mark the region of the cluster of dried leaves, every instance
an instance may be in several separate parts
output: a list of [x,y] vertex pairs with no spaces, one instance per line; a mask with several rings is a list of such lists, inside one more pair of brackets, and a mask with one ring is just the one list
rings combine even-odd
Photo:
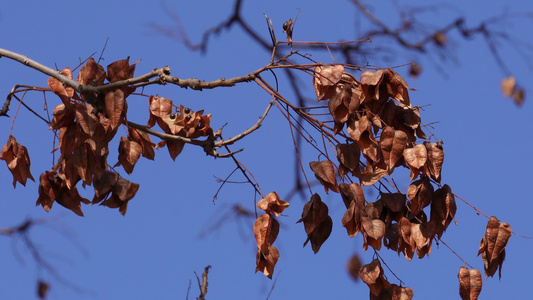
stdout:
[[391,284],[384,276],[384,271],[379,260],[375,258],[372,262],[361,267],[358,273],[361,280],[367,284],[370,290],[370,300],[377,299],[408,300],[413,299],[414,293],[410,287],[402,287],[395,284]]
[[281,200],[276,192],[271,192],[257,203],[257,207],[265,211],[263,215],[257,218],[254,224],[253,230],[256,240],[258,249],[256,259],[256,272],[260,271],[269,278],[271,279],[274,271],[274,268],[279,258],[279,252],[277,248],[272,245],[275,241],[279,232],[279,223],[274,216],[279,217],[282,212],[289,206],[288,202]]
[[[117,88],[105,89],[100,93],[85,93],[80,95],[71,87],[66,86],[58,80],[52,77],[47,80],[51,91],[60,97],[62,102],[53,109],[53,119],[50,126],[51,130],[59,131],[59,147],[60,157],[57,164],[52,169],[41,174],[39,182],[39,197],[36,203],[49,211],[55,201],[78,215],[83,216],[80,204],[98,204],[112,208],[118,208],[122,215],[126,214],[128,202],[136,195],[139,185],[120,177],[118,172],[110,170],[107,160],[109,152],[108,145],[115,136],[120,125],[127,124],[127,99],[136,89],[126,82]],[[152,127],[157,123],[167,134],[190,138],[209,135],[213,132],[209,125],[211,115],[202,116],[202,111],[195,113],[181,105],[179,112],[172,112],[174,107],[171,100],[165,98],[150,96],[149,101],[150,118],[147,127]],[[152,142],[150,136],[144,131],[125,125],[129,134],[125,137],[121,137],[118,149],[118,161],[113,167],[121,165],[128,174],[132,173],[135,165],[141,156],[153,160],[155,156],[155,149],[167,145],[171,156],[174,160],[183,148],[184,143],[164,140],[157,145]],[[97,87],[127,80],[133,78],[136,64],[129,65],[129,58],[114,62],[107,66],[107,71],[91,57],[80,70],[77,79],[80,84]],[[2,149],[0,158],[6,161],[14,179],[14,186],[17,181],[25,185],[27,178],[33,179],[30,170],[30,160],[26,148],[17,143],[14,137],[10,136],[7,143]],[[82,197],[79,193],[76,186],[81,180],[83,187],[93,185],[95,195],[91,201]],[[73,80],[71,68],[65,68],[60,73]]]
[[[352,74],[345,72],[343,65],[315,66],[313,80],[318,101],[328,100],[329,111],[334,122],[333,133],[342,135],[349,142],[336,144],[337,165],[329,159],[310,163],[310,167],[327,193],[331,191],[340,193],[347,210],[342,219],[342,223],[350,237],[355,237],[360,231],[363,237],[363,249],[367,250],[369,245],[379,251],[383,245],[410,260],[416,255],[419,259],[430,254],[433,240],[440,239],[454,218],[457,208],[454,195],[448,184],[441,185],[441,172],[444,160],[442,141],[430,142],[423,131],[418,107],[411,106],[408,92],[410,89],[401,76],[391,69],[362,72],[359,82]],[[483,257],[486,276],[492,276],[505,257],[504,248],[511,233],[509,224],[499,223],[493,216],[487,226],[487,232],[481,243],[479,253]],[[320,201],[320,197],[315,194],[305,207],[302,216],[306,231],[316,253],[331,231],[331,226],[317,226],[323,222],[328,225],[327,206]],[[412,291],[389,284],[382,276],[383,271],[377,259],[370,264],[362,267],[358,273],[371,288],[371,299],[411,299]],[[374,185],[384,177],[391,174],[399,165],[409,169],[411,182],[406,193],[380,190],[380,198],[373,202],[366,201],[362,186]],[[476,269],[465,272],[462,268],[460,272],[461,295],[471,295],[469,299],[475,299],[482,287],[476,276]],[[357,178],[360,183],[353,183],[353,177]],[[343,182],[338,184],[337,177]],[[351,268],[356,264],[350,263]]]

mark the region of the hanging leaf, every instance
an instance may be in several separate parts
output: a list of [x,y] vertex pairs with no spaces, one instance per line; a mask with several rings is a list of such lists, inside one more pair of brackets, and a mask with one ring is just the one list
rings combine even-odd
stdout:
[[317,162],[310,162],[310,166],[311,170],[315,173],[315,176],[325,188],[326,193],[328,193],[328,189],[338,193],[339,189],[337,184],[334,165],[329,159],[325,161]]
[[107,114],[111,122],[111,128],[113,129],[117,127],[121,124],[126,114],[127,105],[126,105],[124,92],[120,89],[115,90],[107,92],[105,98],[105,105]]
[[80,70],[77,80],[80,84],[86,85],[99,86],[103,85],[104,81],[106,77],[106,73],[103,67],[100,65],[91,57],[87,62]]
[[296,222],[298,223],[303,222],[304,224],[305,231],[308,236],[307,240],[304,243],[304,247],[310,240],[313,252],[316,254],[318,252],[321,246],[328,238],[332,230],[332,220],[328,213],[328,208],[326,204],[322,202],[318,194],[314,194],[309,202],[305,203],[301,219]]
[[360,278],[359,273],[362,264],[358,254],[353,254],[351,258],[349,260],[346,266],[351,277],[354,281],[358,282]]
[[118,150],[119,155],[118,156],[118,161],[115,167],[122,165],[125,171],[130,175],[133,171],[134,167],[141,155],[142,150],[142,146],[138,143],[126,137],[121,137]]
[[272,212],[275,216],[279,217],[282,212],[289,206],[289,203],[280,199],[276,191],[269,193],[266,197],[262,199],[257,202],[257,207],[267,212]]
[[319,66],[315,67],[314,72],[313,79],[313,83],[318,101],[322,100],[331,99],[336,95],[336,85],[340,80],[344,71],[344,67],[341,65],[337,65],[335,66],[327,66],[329,67]]
[[460,267],[459,273],[458,275],[460,287],[459,292],[461,299],[466,300],[477,300],[482,288],[482,280],[480,271],[476,269],[468,269],[464,267]]
[[436,233],[440,239],[443,233],[454,218],[457,208],[454,195],[450,187],[446,184],[441,188],[437,189],[434,194],[431,204],[431,221],[435,223],[437,227]]
[[[75,96],[75,90],[71,87],[65,85],[61,82],[55,78],[51,77],[48,80],[48,85],[51,91],[60,97],[63,103],[67,106],[70,104],[70,100]],[[71,68],[67,67],[62,70],[61,74],[70,79],[73,79]]]
[[425,165],[427,160],[427,147],[423,144],[418,144],[413,147],[404,149],[403,154],[404,159],[411,172],[410,179],[412,181],[418,176]]
[[19,144],[16,140],[14,136],[10,135],[7,142],[3,147],[0,152],[0,159],[6,161],[7,166],[12,174],[13,178],[13,186],[16,187],[16,183],[19,182],[25,186],[28,178],[35,181],[31,174],[30,169],[31,162],[27,150],[27,148]]
[[360,158],[360,151],[359,146],[355,143],[348,144],[337,144],[336,147],[337,154],[337,158],[340,164],[339,169],[339,177],[343,177],[346,173],[355,171],[359,166]]
[[388,171],[391,173],[402,156],[408,140],[407,135],[403,131],[399,130],[394,130],[393,127],[388,126],[383,129],[380,138],[380,142],[381,152]]
[[485,235],[480,242],[480,248],[477,255],[482,255],[482,259],[484,263],[485,274],[487,278],[494,275],[499,268],[499,278],[501,278],[501,269],[505,256],[505,248],[511,236],[512,231],[510,225],[504,222],[500,223],[496,217],[492,216],[487,223]]
[[273,271],[274,273],[274,268],[276,264],[279,259],[279,253],[278,249],[273,246],[269,246],[267,252],[263,252],[258,250],[256,258],[256,272],[260,271],[266,276],[270,279],[272,279]]
[[441,171],[443,163],[444,158],[444,154],[442,145],[442,141],[435,143],[424,143],[426,147],[427,153],[427,166],[429,173],[428,175],[435,180],[440,183],[441,177]]

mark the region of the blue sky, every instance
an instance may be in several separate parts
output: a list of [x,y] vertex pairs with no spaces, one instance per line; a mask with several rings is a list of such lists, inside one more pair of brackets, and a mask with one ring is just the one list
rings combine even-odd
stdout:
[[[0,237],[0,299],[31,299],[35,297],[35,282],[40,278],[51,283],[50,299],[185,299],[191,280],[190,300],[199,295],[194,272],[201,273],[206,265],[210,265],[208,299],[265,299],[275,281],[254,273],[256,245],[252,232],[253,218],[234,219],[231,214],[231,205],[238,204],[253,210],[254,194],[249,185],[229,184],[222,189],[214,206],[212,200],[219,186],[214,177],[224,178],[235,168],[231,160],[207,158],[201,149],[188,146],[173,163],[166,149],[156,151],[156,162],[141,159],[128,179],[142,185],[123,218],[117,210],[94,206],[82,207],[85,217],[81,218],[56,204],[49,213],[34,205],[37,198],[37,184],[33,182],[13,189],[11,175],[5,166],[0,166],[2,194],[0,202],[0,226],[15,226],[27,218],[43,218],[49,222],[32,230],[31,238],[65,282],[36,267],[20,240]],[[498,68],[484,41],[478,37],[465,41],[453,32],[447,50],[454,57],[443,64],[438,55],[424,56],[399,49],[389,60],[377,59],[367,63],[385,68],[419,60],[425,70],[419,79],[407,77],[407,68],[396,69],[416,91],[410,94],[412,104],[426,107],[421,118],[427,123],[436,122],[433,132],[444,141],[445,157],[442,182],[451,186],[454,192],[486,213],[510,224],[515,232],[533,237],[530,213],[533,209],[529,191],[532,147],[530,118],[533,112],[529,98],[521,109],[500,94],[500,80],[507,75]],[[174,25],[166,11],[177,11],[191,40],[198,41],[205,30],[225,19],[232,9],[232,1],[191,1],[167,2],[165,7],[154,1],[31,2],[9,1],[0,7],[0,47],[20,53],[53,68],[73,67],[93,53],[99,53],[109,37],[102,65],[131,56],[131,62],[142,59],[137,66],[136,76],[169,64],[173,76],[211,80],[245,75],[269,63],[270,55],[243,34],[241,29],[224,30],[212,39],[205,55],[187,50],[184,46],[156,32],[149,24]],[[350,240],[340,222],[345,210],[339,194],[326,195],[318,185],[313,189],[329,207],[333,222],[333,233],[315,256],[309,246],[301,248],[306,237],[302,224],[296,224],[306,200],[294,198],[281,219],[281,230],[275,245],[282,253],[274,275],[277,280],[270,299],[303,299],[368,298],[368,288],[363,282],[353,283],[344,267],[351,254],[358,253],[366,264],[372,260],[373,250],[363,252],[360,235]],[[281,24],[301,10],[294,34],[294,40],[336,41],[357,39],[360,32],[355,25],[368,29],[368,24],[348,1],[272,1],[266,2],[244,1],[243,16],[263,37],[268,38],[263,12],[273,19],[278,38],[282,37]],[[226,123],[224,137],[232,136],[250,127],[263,112],[271,98],[253,83],[199,92],[171,86],[149,87],[144,92],[164,96],[193,109],[212,113],[212,127],[218,128]],[[287,123],[279,111],[273,109],[261,128],[232,149],[245,148],[238,157],[257,178],[264,193],[276,190],[283,199],[294,183],[294,151]],[[457,273],[463,262],[442,244],[426,258],[409,262],[388,250],[380,252],[390,268],[415,292],[415,299],[459,299]],[[490,278],[483,282],[482,299],[518,299],[529,292],[530,278],[527,271],[533,264],[530,254],[533,241],[513,235],[508,245],[501,280]],[[442,239],[467,262],[482,271],[482,260],[476,256],[487,220],[458,199],[457,226],[451,225]],[[52,134],[43,123],[21,108],[12,133],[20,143],[28,147],[35,179],[52,165]],[[468,26],[505,11],[521,12],[533,11],[529,1],[514,1],[506,7],[498,1],[462,1],[460,7],[445,6],[425,16],[428,27],[466,14]],[[18,63],[0,58],[0,93],[7,94],[15,84],[46,86],[47,77]],[[502,43],[499,48],[506,64],[530,95],[531,61],[527,62],[508,44]],[[142,123],[148,121],[147,98],[131,96],[128,100],[130,120]],[[529,42],[531,23],[517,18],[500,29]],[[397,22],[395,6],[387,2],[372,6],[378,17]],[[24,98],[28,104],[44,113],[42,93],[31,93]],[[12,119],[0,118],[0,143],[7,141]],[[291,100],[294,96],[280,74],[280,92]],[[310,78],[302,77],[302,83],[309,98],[314,96]],[[317,153],[305,151],[301,154],[305,162],[316,160]],[[408,189],[408,177],[395,176],[400,188]],[[61,102],[55,95],[46,94],[50,108]],[[110,145],[109,164],[116,162],[116,146]],[[315,59],[328,63],[331,59],[322,53],[313,53]],[[386,269],[388,281],[400,284]],[[375,40],[372,45],[383,46],[383,40]],[[368,190],[367,200],[377,197]],[[11,117],[17,106],[11,105]],[[89,188],[83,194],[91,197]]]

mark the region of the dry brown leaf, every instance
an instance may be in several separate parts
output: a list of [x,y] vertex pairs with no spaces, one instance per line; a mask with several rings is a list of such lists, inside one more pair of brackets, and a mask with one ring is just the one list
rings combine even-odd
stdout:
[[142,156],[143,156],[148,159],[153,160],[154,160],[155,156],[154,147],[155,149],[155,144],[152,142],[150,137],[148,133],[136,129],[128,126],[128,134],[130,138],[140,144],[142,148]]
[[26,147],[19,144],[16,140],[14,136],[10,135],[7,142],[3,147],[0,152],[0,159],[6,161],[7,166],[12,174],[13,178],[13,186],[16,187],[16,183],[19,182],[25,186],[28,178],[35,181],[30,171],[31,162]]
[[418,144],[413,147],[404,149],[403,154],[404,159],[411,172],[410,179],[412,181],[418,176],[425,165],[427,160],[427,150],[425,144]]
[[119,178],[115,184],[113,185],[112,194],[109,198],[103,201],[100,205],[106,206],[110,208],[119,208],[119,212],[123,215],[125,215],[127,208],[128,202],[134,197],[137,192],[139,188],[139,184],[131,182],[123,178]]
[[411,288],[407,287],[401,287],[395,284],[392,284],[391,291],[392,289],[392,300],[410,300],[414,297],[414,292]]
[[516,79],[514,76],[511,76],[504,78],[501,83],[501,88],[503,93],[505,97],[511,97],[513,94],[515,90],[516,84]]
[[388,209],[393,212],[399,212],[403,211],[406,206],[406,195],[401,193],[380,193],[380,198]]
[[379,259],[376,258],[369,264],[364,265],[359,271],[359,275],[363,282],[365,282],[369,287],[371,294],[375,296],[379,296],[384,289],[387,290],[391,288],[391,284],[384,278],[383,273],[384,273],[380,263]]
[[383,129],[380,138],[380,146],[384,161],[387,167],[388,172],[391,173],[402,157],[405,148],[408,140],[407,135],[403,131],[399,130],[394,130],[393,127],[388,126]]
[[279,223],[270,213],[266,213],[261,216],[257,218],[254,224],[253,230],[256,240],[258,249],[263,253],[267,253],[269,248],[275,241],[279,232]]
[[301,219],[296,222],[298,223],[303,222],[306,233],[308,237],[304,243],[304,247],[310,240],[313,252],[316,254],[318,252],[321,246],[328,238],[332,230],[332,220],[328,213],[328,208],[326,204],[322,202],[318,194],[314,194],[309,202],[307,202],[304,206]]
[[408,91],[410,89],[405,81],[399,74],[392,70],[393,69],[387,68],[384,73],[384,82],[386,85],[389,96],[397,100],[407,107],[411,107]]
[[127,106],[125,99],[125,93],[120,89],[115,90],[107,92],[105,98],[105,106],[107,114],[111,122],[111,128],[113,129],[119,126],[122,122],[126,114]]
[[104,81],[106,77],[106,73],[103,67],[100,65],[91,57],[87,62],[80,70],[77,80],[80,84],[86,85],[99,86],[103,85]]
[[336,87],[335,87],[340,80],[344,71],[344,67],[341,65],[337,65],[335,66],[329,66],[325,67],[323,66],[319,66],[315,67],[314,72],[313,79],[313,83],[318,101],[322,100],[331,99],[336,96]]
[[407,192],[408,202],[408,206],[410,210],[412,215],[417,215],[426,207],[430,205],[433,198],[434,189],[428,177],[425,176],[420,179],[413,182],[409,187]]
[[454,218],[457,208],[454,195],[450,187],[446,184],[441,188],[437,189],[434,193],[431,205],[431,221],[436,224],[436,233],[438,236],[440,238],[451,222]]
[[358,282],[360,278],[359,273],[362,264],[358,254],[353,254],[351,258],[349,260],[346,266],[351,277],[354,281]]
[[269,246],[267,252],[262,252],[258,250],[256,258],[256,272],[260,271],[266,276],[270,279],[272,279],[273,271],[274,273],[274,268],[276,264],[279,259],[279,251],[273,246]]
[[364,193],[362,188],[359,184],[355,183],[350,184],[342,183],[339,186],[340,192],[344,203],[347,209],[351,204],[351,202],[355,200],[357,204],[362,209],[365,205],[365,200]]
[[118,161],[115,167],[122,165],[125,171],[130,175],[133,171],[134,167],[141,155],[142,150],[142,146],[138,143],[126,137],[121,137],[118,150]]
[[434,143],[429,143],[425,142],[427,153],[427,168],[430,176],[435,180],[440,183],[441,177],[441,171],[443,163],[444,158],[444,154],[442,145],[441,141]]
[[385,224],[382,220],[376,219],[372,219],[365,217],[361,217],[361,221],[363,237],[364,241],[363,248],[366,252],[368,245],[372,246],[376,250],[380,250],[382,244],[381,241],[385,234]]
[[[63,83],[56,79],[51,76],[48,80],[48,85],[51,91],[60,97],[63,102],[67,107],[70,103],[71,98],[76,97],[75,90],[71,87],[63,85]],[[71,68],[67,67],[62,70],[61,74],[70,79],[73,79]]]
[[359,146],[355,143],[348,144],[337,144],[336,148],[337,154],[337,158],[340,164],[339,169],[339,176],[342,177],[348,172],[353,172],[359,167],[360,157],[360,151]]
[[282,212],[289,206],[289,203],[280,199],[276,191],[269,193],[266,197],[262,199],[257,202],[257,207],[267,212],[272,212],[275,216],[279,217]]
[[349,237],[355,237],[361,229],[361,209],[356,202],[356,200],[352,200],[344,215],[342,219],[342,226],[346,228]]
[[484,263],[485,274],[487,278],[494,275],[499,268],[499,276],[501,279],[501,269],[505,256],[505,248],[511,236],[512,230],[508,223],[500,222],[496,217],[492,216],[487,223],[485,235],[481,240],[478,255],[482,254],[482,259]]
[[315,176],[325,188],[326,193],[328,193],[328,189],[338,193],[339,189],[337,184],[334,165],[329,159],[325,161],[317,162],[310,162],[310,166],[311,170],[315,173]]
[[460,287],[459,292],[462,300],[477,300],[482,288],[482,280],[480,271],[476,269],[468,269],[464,267],[460,267],[458,275]]

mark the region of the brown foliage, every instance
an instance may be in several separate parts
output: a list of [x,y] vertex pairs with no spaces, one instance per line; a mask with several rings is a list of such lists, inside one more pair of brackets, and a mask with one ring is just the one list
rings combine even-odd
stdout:
[[265,211],[265,214],[257,218],[254,224],[253,231],[256,239],[258,250],[256,258],[256,272],[260,271],[269,278],[272,279],[274,268],[279,258],[279,251],[272,245],[275,241],[279,232],[279,222],[275,219],[273,215],[278,216],[282,213],[284,209],[288,207],[290,203],[283,201],[279,197],[276,191],[270,193],[264,198],[257,202],[257,207]]
[[496,217],[492,216],[487,223],[485,235],[480,242],[480,248],[478,252],[481,256],[484,263],[484,267],[486,278],[490,276],[492,277],[499,268],[499,278],[501,278],[501,269],[505,256],[505,248],[511,236],[512,231],[510,226],[508,223],[500,222]]
[[459,292],[461,299],[466,300],[477,300],[482,288],[482,279],[480,271],[476,269],[468,269],[464,267],[460,267],[458,275],[460,287]]
[[331,218],[328,214],[328,208],[326,204],[322,202],[320,197],[318,194],[314,194],[309,201],[304,206],[301,219],[296,222],[298,223],[303,222],[304,224],[305,231],[308,237],[304,243],[304,247],[311,240],[311,247],[315,254],[317,253],[322,245],[327,239],[331,233],[333,224]]
[[6,161],[7,166],[13,176],[13,186],[16,187],[16,183],[19,182],[25,186],[28,178],[35,181],[30,172],[30,167],[31,163],[28,152],[27,153],[27,148],[19,144],[16,140],[14,136],[10,135],[7,142],[3,147],[0,152],[0,159]]

